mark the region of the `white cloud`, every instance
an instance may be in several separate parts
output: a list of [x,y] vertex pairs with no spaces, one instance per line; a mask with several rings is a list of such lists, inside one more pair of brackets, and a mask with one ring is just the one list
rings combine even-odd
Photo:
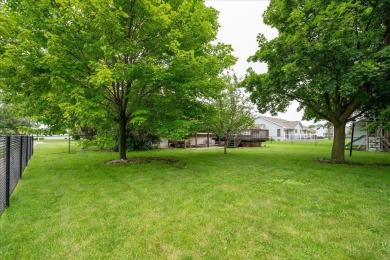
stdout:
[[267,68],[266,64],[252,63],[248,63],[247,60],[250,56],[254,54],[258,48],[256,40],[257,35],[260,33],[264,34],[269,40],[277,36],[277,31],[268,26],[263,23],[262,15],[270,2],[264,1],[213,1],[206,1],[206,4],[214,8],[220,12],[219,17],[219,23],[221,27],[218,34],[218,41],[229,44],[231,44],[234,49],[234,55],[239,58],[237,63],[234,68],[236,74],[240,77],[244,76],[248,67],[253,67],[258,72],[266,72]]

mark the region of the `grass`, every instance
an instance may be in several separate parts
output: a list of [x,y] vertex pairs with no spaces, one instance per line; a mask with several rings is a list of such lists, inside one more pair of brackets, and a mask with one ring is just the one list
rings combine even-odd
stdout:
[[73,147],[71,155],[67,153],[67,142],[46,142],[39,145],[11,199],[11,206],[0,219],[0,259],[227,259],[387,259],[390,254],[390,167],[377,165],[390,162],[390,153],[354,152],[349,161],[363,163],[365,165],[347,165],[321,164],[315,159],[329,157],[330,145],[329,141],[320,141],[316,146],[312,143],[294,143],[274,142],[263,148],[229,149],[227,156],[219,149],[184,150],[176,149],[129,153],[128,157],[160,157],[177,159],[180,163],[167,163],[163,161],[153,161],[122,165],[106,165],[105,161],[116,159],[117,154],[106,152],[82,152]]

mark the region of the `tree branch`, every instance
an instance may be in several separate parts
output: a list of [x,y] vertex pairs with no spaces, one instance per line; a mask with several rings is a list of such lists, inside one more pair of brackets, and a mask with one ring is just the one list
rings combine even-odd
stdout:
[[340,122],[345,122],[354,111],[358,108],[360,104],[361,103],[356,100],[353,100],[347,107],[343,113],[341,114],[339,118]]
[[355,120],[360,117],[364,114],[364,111],[359,112],[357,115],[356,115],[350,118],[350,120],[354,121]]

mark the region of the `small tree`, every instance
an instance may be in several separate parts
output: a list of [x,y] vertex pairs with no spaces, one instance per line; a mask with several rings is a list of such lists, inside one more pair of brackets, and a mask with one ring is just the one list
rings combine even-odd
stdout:
[[226,89],[221,92],[212,102],[212,107],[214,110],[214,116],[210,123],[210,130],[221,137],[225,137],[224,150],[225,155],[227,152],[227,146],[230,141],[232,134],[238,133],[249,127],[254,126],[254,120],[251,111],[252,107],[249,99],[244,97],[243,89],[238,88],[237,80],[235,76],[231,77],[227,75],[226,80]]

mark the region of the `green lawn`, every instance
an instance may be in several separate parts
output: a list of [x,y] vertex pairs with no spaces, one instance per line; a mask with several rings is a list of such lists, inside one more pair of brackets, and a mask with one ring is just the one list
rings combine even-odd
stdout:
[[106,165],[104,161],[116,159],[117,154],[106,152],[81,152],[74,145],[71,154],[67,154],[67,143],[63,141],[38,145],[28,166],[11,199],[11,206],[0,219],[0,259],[240,259],[388,259],[390,252],[390,167],[377,165],[390,162],[390,153],[355,152],[349,161],[364,163],[366,165],[350,165],[320,164],[316,159],[330,157],[330,141],[321,141],[316,145],[310,143],[268,142],[264,148],[229,149],[226,156],[221,149],[182,150],[178,149],[128,153],[129,157],[139,156],[178,159],[180,163],[169,163],[157,161],[127,165]]

